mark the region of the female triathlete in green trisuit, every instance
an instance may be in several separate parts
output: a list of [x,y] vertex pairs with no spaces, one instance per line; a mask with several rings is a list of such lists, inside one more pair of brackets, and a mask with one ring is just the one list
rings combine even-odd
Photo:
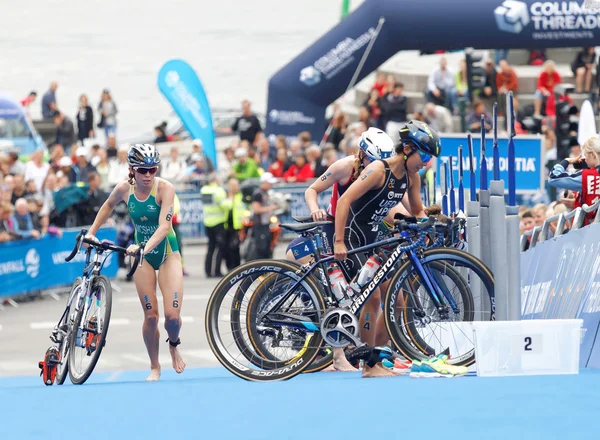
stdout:
[[165,315],[165,328],[168,334],[169,348],[175,371],[180,374],[186,366],[178,350],[181,321],[180,315],[183,297],[182,265],[176,237],[172,225],[175,193],[174,186],[169,182],[155,176],[160,162],[159,154],[154,146],[147,144],[138,144],[131,147],[128,154],[128,163],[130,167],[129,180],[117,184],[108,199],[99,211],[87,237],[93,239],[96,232],[106,221],[117,204],[123,201],[127,204],[129,213],[135,226],[135,243],[127,249],[128,255],[134,255],[137,251],[140,243],[145,242],[144,255],[146,263],[137,269],[134,275],[135,284],[144,312],[143,335],[150,359],[151,373],[146,380],[155,381],[160,377],[159,351],[158,308],[156,293],[157,270],[158,282],[163,296]]

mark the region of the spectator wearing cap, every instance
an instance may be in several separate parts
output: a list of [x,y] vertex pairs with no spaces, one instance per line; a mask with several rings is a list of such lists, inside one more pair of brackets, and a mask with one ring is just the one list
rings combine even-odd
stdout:
[[109,90],[108,89],[104,89],[101,95],[101,99],[98,107],[101,117],[98,127],[104,129],[105,135],[108,141],[109,134],[114,134],[116,137],[116,132],[117,122],[116,117],[118,110],[116,105]]
[[240,140],[247,140],[250,144],[254,144],[257,135],[263,131],[260,122],[251,109],[251,102],[245,99],[242,103],[242,115],[235,120],[231,127],[221,128],[217,128],[215,131],[220,134],[231,134],[235,133],[239,134]]
[[80,182],[87,183],[89,174],[96,171],[95,167],[88,162],[86,149],[83,147],[79,147],[76,151],[76,163],[71,167],[69,171],[68,178],[70,183],[76,183]]
[[182,180],[188,182],[192,183],[199,189],[205,184],[207,180],[210,173],[207,166],[203,155],[199,153],[192,153],[191,158],[192,164],[188,166],[183,176]]
[[75,131],[73,123],[69,118],[59,111],[54,111],[52,114],[53,121],[57,127],[57,135],[55,143],[63,146],[64,150],[69,155],[74,145],[76,148],[76,138]]
[[43,119],[53,119],[53,113],[59,110],[56,103],[56,95],[55,95],[58,85],[56,81],[53,81],[50,85],[49,89],[44,94],[42,98],[41,105],[41,111]]
[[255,246],[253,251],[247,256],[247,260],[251,260],[271,257],[271,252],[270,245],[271,241],[270,220],[271,215],[276,208],[277,210],[277,205],[271,204],[268,192],[278,180],[270,173],[265,172],[260,178],[260,186],[254,193],[252,197],[252,214],[253,226],[250,233]]
[[191,159],[194,154],[199,154],[202,156],[203,160],[208,172],[210,173],[214,171],[214,165],[210,159],[204,154],[203,149],[203,142],[199,139],[194,139],[192,142],[192,152],[190,156],[187,161],[189,165],[193,163],[192,159]]
[[119,148],[116,158],[109,161],[109,165],[108,182],[111,187],[116,185],[129,177],[129,166],[127,160],[128,146],[123,146]]
[[40,232],[34,229],[32,218],[28,210],[28,204],[25,198],[18,198],[15,203],[15,212],[10,217],[10,223],[12,228],[12,232],[20,239],[35,238],[40,238]]
[[177,179],[183,177],[188,167],[185,160],[179,156],[179,151],[178,147],[171,147],[169,156],[162,161],[160,169],[160,177],[164,178],[172,183],[175,183]]
[[303,154],[297,154],[294,158],[294,163],[284,174],[284,178],[286,182],[305,182],[309,179],[314,178],[314,171],[308,162],[306,156]]
[[258,164],[252,159],[248,157],[248,150],[243,147],[238,147],[235,152],[236,161],[232,167],[233,173],[237,179],[241,182],[248,179],[260,177],[260,174]]
[[82,94],[80,98],[78,111],[76,116],[77,126],[77,136],[82,145],[85,139],[92,138],[94,137],[94,122],[93,111],[91,107],[88,103],[88,99],[86,95]]

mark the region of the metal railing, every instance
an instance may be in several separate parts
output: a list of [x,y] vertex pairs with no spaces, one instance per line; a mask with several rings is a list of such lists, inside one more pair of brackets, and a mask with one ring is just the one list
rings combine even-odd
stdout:
[[[541,227],[537,226],[521,235],[520,244],[521,253],[525,251],[529,240],[529,249],[533,248],[540,242],[563,235],[570,230],[576,230],[584,227],[584,221],[587,215],[592,212],[596,212],[593,223],[600,223],[600,200],[590,206],[584,204],[583,207],[579,207],[567,213],[563,213],[547,218]],[[555,230],[550,238],[549,234],[551,231],[550,226],[555,222],[557,222]],[[571,228],[565,231],[567,222],[572,219]]]

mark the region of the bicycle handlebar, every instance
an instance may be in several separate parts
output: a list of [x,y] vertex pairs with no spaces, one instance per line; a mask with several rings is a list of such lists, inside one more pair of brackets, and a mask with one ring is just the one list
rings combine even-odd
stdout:
[[[65,258],[66,263],[67,262],[71,261],[79,251],[83,243],[87,244],[97,249],[114,251],[122,253],[126,253],[127,249],[110,243],[105,241],[101,242],[84,238],[88,231],[83,228],[76,237],[76,243],[70,255]],[[132,277],[138,266],[141,266],[143,259],[145,243],[141,243],[139,248],[135,255],[135,258],[131,269],[127,275],[128,278]]]

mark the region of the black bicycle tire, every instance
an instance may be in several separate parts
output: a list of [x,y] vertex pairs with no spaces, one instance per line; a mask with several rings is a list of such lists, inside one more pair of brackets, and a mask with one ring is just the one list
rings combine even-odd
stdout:
[[[405,342],[404,348],[408,354],[409,349],[414,349],[412,358],[418,358],[420,352],[426,358],[435,354],[428,350],[429,344],[422,339],[417,329],[413,319],[407,319],[414,307],[413,304],[414,298],[405,294],[405,300],[408,303],[404,313],[402,315],[404,322],[402,329],[406,329],[406,331],[399,334],[401,339]],[[462,277],[457,271],[450,267],[444,267],[443,263],[436,261],[425,263],[425,265],[436,265],[430,269],[437,271],[441,269],[445,271],[445,275],[452,279],[453,283],[457,286],[463,301],[465,316],[464,322],[472,322],[474,317],[474,304],[471,290]]]
[[[92,373],[98,361],[105,344],[108,331],[109,330],[112,306],[112,287],[109,279],[105,275],[101,275],[94,278],[91,287],[92,289],[99,284],[104,284],[106,299],[106,310],[103,325],[103,332],[101,333],[100,340],[93,354],[89,365],[87,369],[81,377],[75,377],[70,366],[69,367],[69,375],[72,383],[76,385],[81,385],[85,383]],[[74,329],[78,328],[83,316],[84,307],[81,307],[76,318],[74,325]],[[71,346],[69,356],[69,366],[72,362],[70,357],[73,353],[74,346],[76,342],[76,337],[71,337]]]
[[[61,356],[61,364],[57,366],[56,376],[55,381],[57,385],[63,385],[68,373],[68,354],[70,350],[70,337],[72,333],[72,327],[69,325],[67,332],[64,336],[61,342],[57,348]],[[83,282],[82,277],[77,277],[73,283],[68,296],[69,300],[74,290]],[[70,317],[70,306],[63,316],[68,326]],[[65,352],[63,357],[62,349],[64,345],[65,349]],[[57,325],[60,327],[63,320]],[[62,373],[60,368],[62,365]],[[78,298],[74,298],[75,301]]]
[[[233,307],[231,313],[231,325],[235,343],[247,360],[256,364],[258,360],[248,349],[247,345],[241,334],[241,330],[239,326],[239,307]],[[311,373],[320,371],[326,368],[333,363],[333,352],[329,347],[329,353],[319,359],[312,362],[302,373]],[[261,356],[260,360],[265,359],[275,362],[279,361],[266,350],[262,345],[255,342],[257,338],[251,338],[252,349]],[[245,294],[244,289],[250,286],[244,287],[245,279],[238,288],[234,302],[235,305],[241,305]],[[321,289],[321,284],[314,273],[307,275],[312,278],[315,284]],[[284,260],[290,264],[296,266],[301,271],[302,265],[294,261]],[[325,293],[322,289],[320,294],[325,295]],[[252,281],[249,277],[247,281]],[[246,330],[249,331],[248,327]]]
[[[213,331],[213,321],[219,319],[219,308],[228,291],[228,283],[235,282],[238,277],[243,276],[244,271],[248,273],[257,272],[262,268],[275,268],[282,273],[291,273],[295,274],[296,268],[286,261],[280,260],[256,260],[242,265],[230,272],[221,280],[212,293],[206,308],[205,321],[205,330],[210,348],[219,362],[234,375],[249,381],[263,382],[287,380],[302,372],[314,359],[318,354],[323,344],[323,340],[320,332],[314,332],[315,345],[307,349],[298,360],[283,368],[265,371],[253,370],[249,372],[250,368],[241,369],[235,366],[220,350],[220,336]],[[309,276],[302,281],[310,288],[313,298],[317,300],[321,315],[325,310],[325,300],[320,291]]]
[[[461,261],[462,264],[475,272],[483,283],[489,295],[490,305],[490,319],[493,320],[495,313],[494,280],[492,272],[478,259],[464,251],[452,248],[434,248],[423,251],[421,258],[422,263],[429,261],[444,261],[444,256],[449,257],[445,260]],[[398,280],[411,264],[408,260],[401,266],[392,279],[389,287],[385,294],[384,305],[384,318],[387,330],[393,345],[406,357],[410,359],[412,350],[407,350],[403,336],[399,333],[395,324],[395,316],[391,319],[391,311],[392,305],[395,301],[390,301],[393,297],[392,291],[396,287]],[[468,366],[475,362],[474,350],[473,355],[464,361],[459,361],[454,365],[461,365]]]

